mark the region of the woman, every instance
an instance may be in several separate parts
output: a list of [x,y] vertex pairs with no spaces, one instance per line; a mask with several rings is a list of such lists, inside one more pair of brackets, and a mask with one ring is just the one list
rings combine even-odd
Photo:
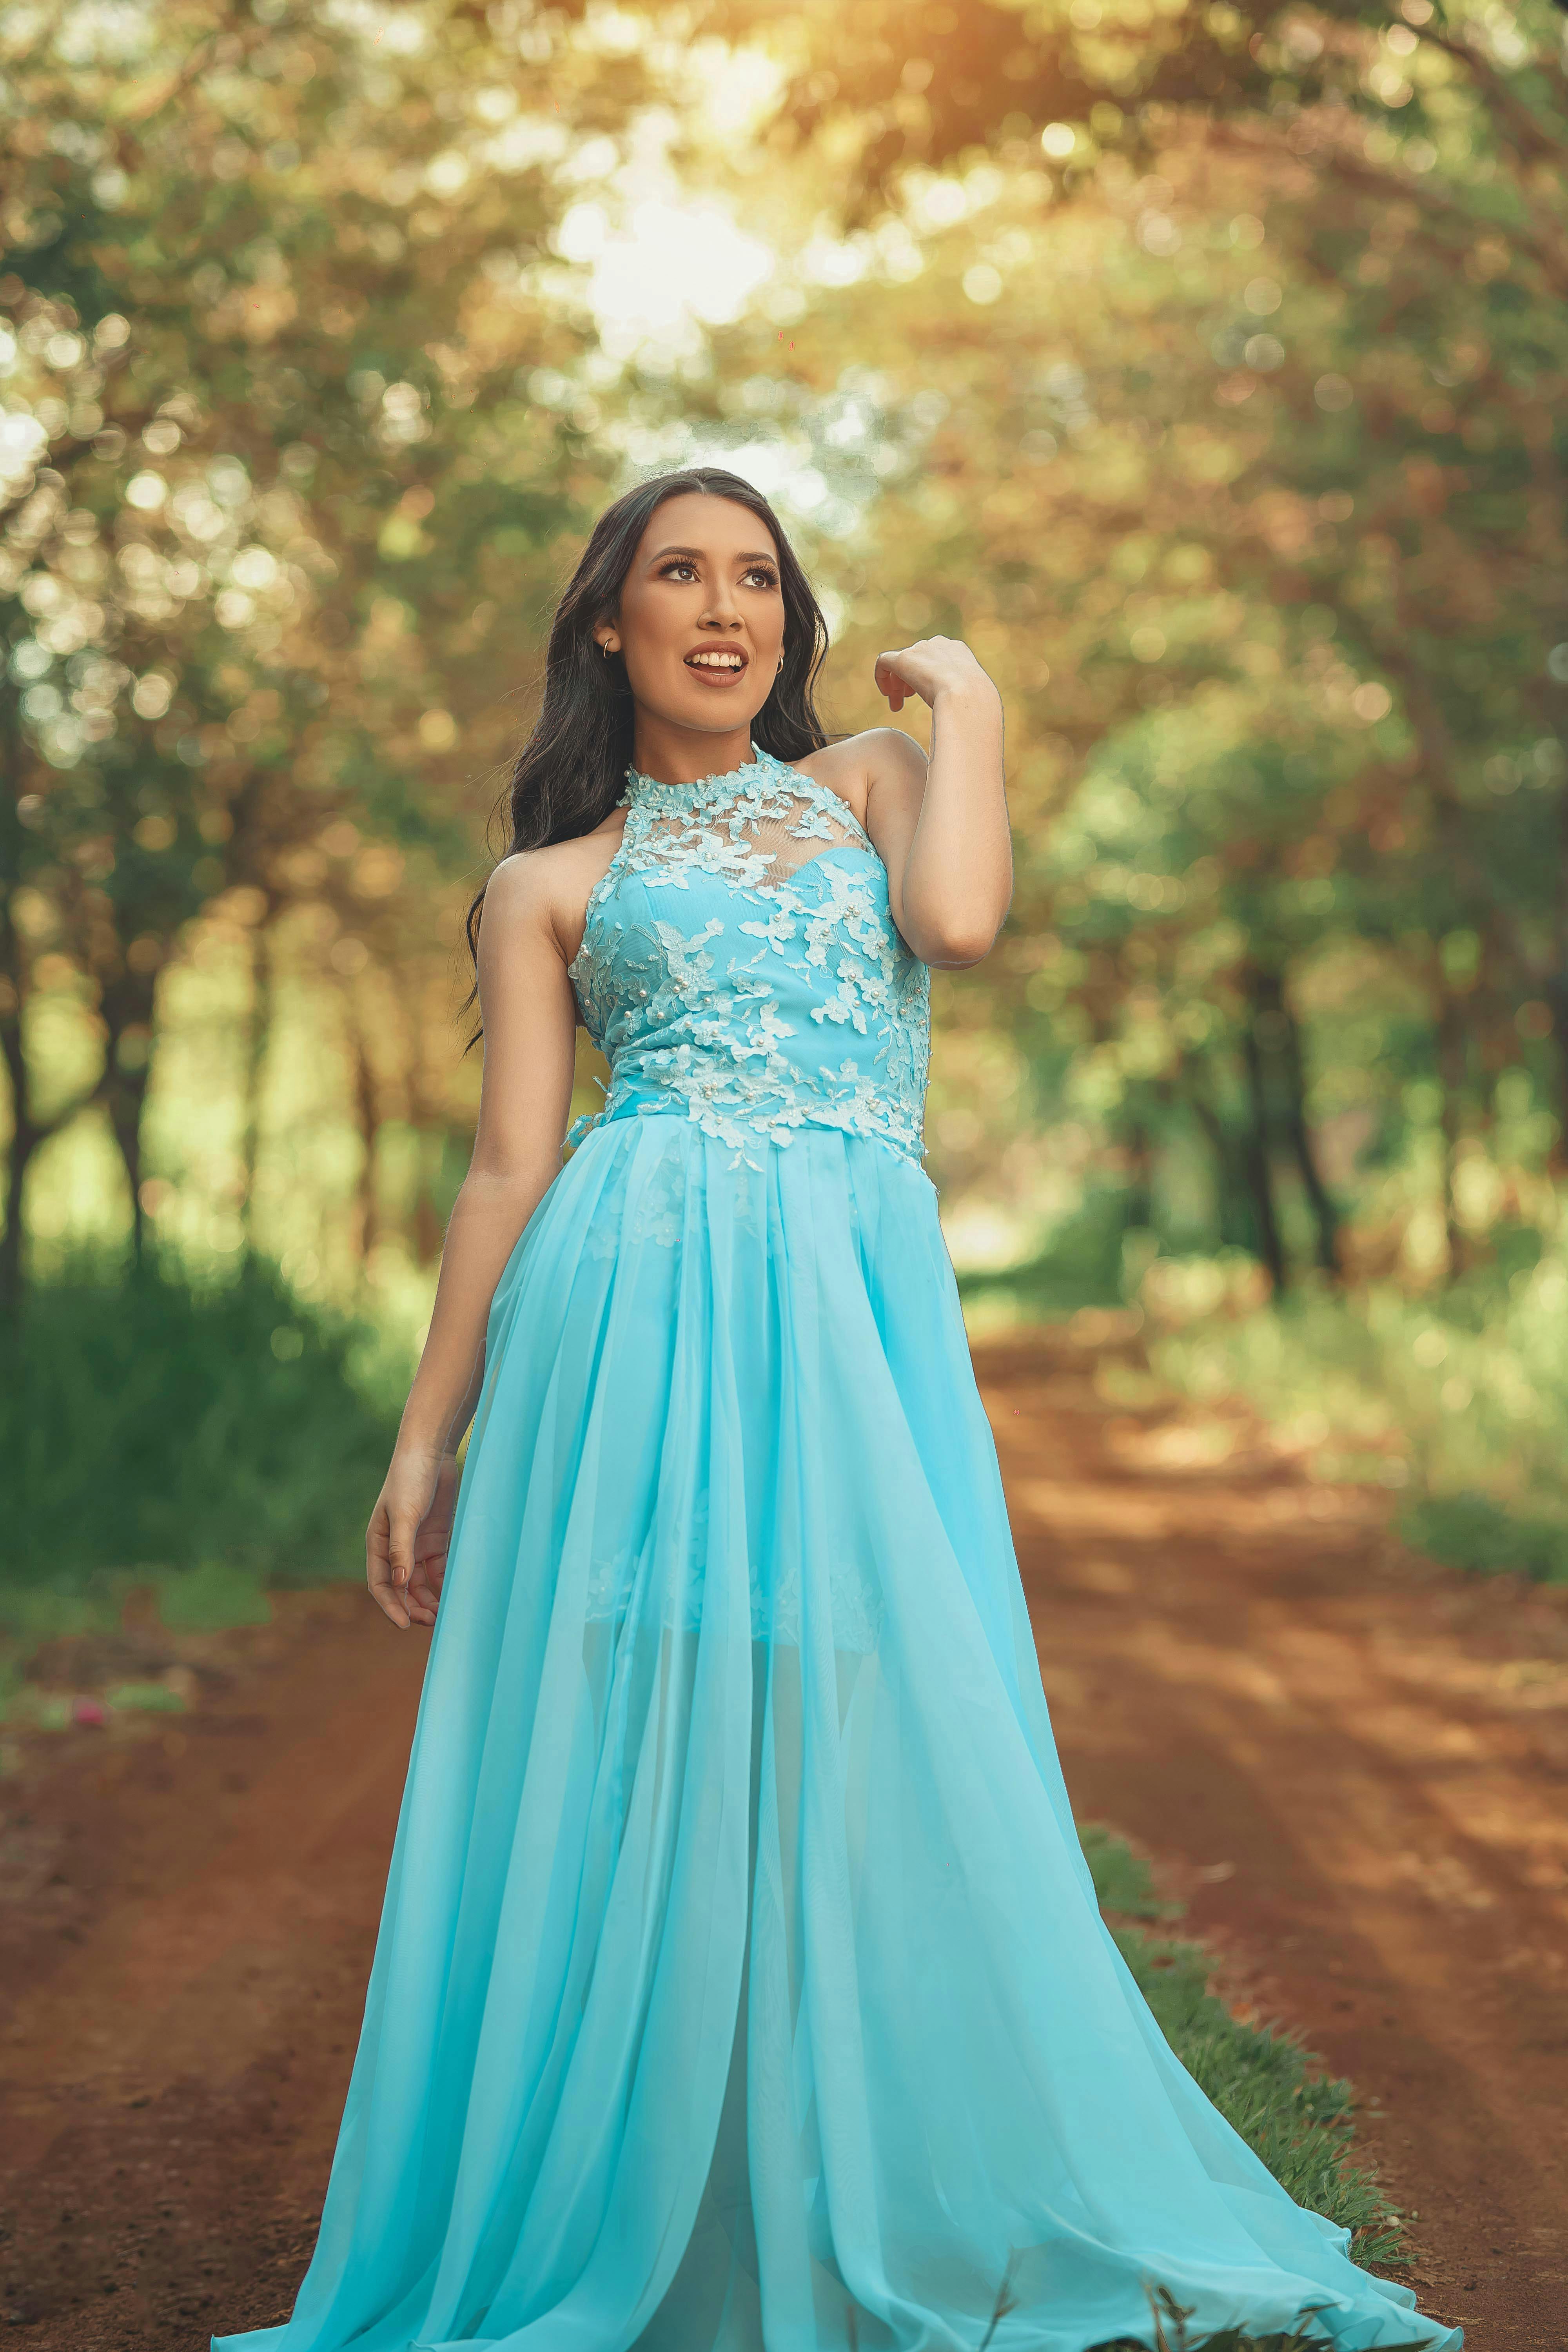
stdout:
[[[999,696],[965,646],[940,637],[879,658],[876,677],[895,714],[911,694],[932,707],[931,759],[892,728],[828,743],[811,700],[826,632],[772,509],[739,478],[707,467],[643,484],[602,517],[553,623],[542,709],[511,792],[512,844],[470,918],[486,1059],[477,1150],[449,1230],[430,1332],[368,1539],[370,1589],[395,1623],[435,1626],[361,2037],[316,2251],[289,2325],[215,2341],[215,2352],[818,2352],[994,2345],[1062,2352],[1154,2336],[1153,2296],[1166,2289],[1207,2332],[1306,2330],[1348,2352],[1461,2342],[1346,2258],[1347,2234],[1292,2203],[1172,2056],[1100,1920],[1056,1757],[996,1465],[921,1150],[930,968],[978,961],[1005,917],[1011,885]],[[609,1056],[609,1095],[560,1167],[579,1019]],[[474,1418],[460,1487],[453,1449]]]

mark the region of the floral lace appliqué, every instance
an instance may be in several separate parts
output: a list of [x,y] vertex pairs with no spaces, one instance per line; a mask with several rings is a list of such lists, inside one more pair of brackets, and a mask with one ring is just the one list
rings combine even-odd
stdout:
[[862,827],[837,795],[772,756],[759,752],[745,768],[692,784],[668,785],[629,773],[625,835],[590,900],[582,947],[570,970],[586,1026],[611,1063],[605,1107],[574,1121],[566,1140],[574,1145],[601,1121],[679,1110],[755,1168],[758,1141],[785,1144],[801,1126],[825,1126],[881,1140],[918,1161],[923,1158],[923,1107],[929,1060],[929,968],[908,950],[890,917],[885,870]]

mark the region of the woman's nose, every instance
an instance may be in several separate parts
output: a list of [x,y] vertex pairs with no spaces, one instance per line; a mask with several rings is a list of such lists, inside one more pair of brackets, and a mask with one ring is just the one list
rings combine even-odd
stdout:
[[719,625],[730,626],[739,623],[739,615],[732,591],[724,582],[721,581],[713,583],[704,610],[703,620]]

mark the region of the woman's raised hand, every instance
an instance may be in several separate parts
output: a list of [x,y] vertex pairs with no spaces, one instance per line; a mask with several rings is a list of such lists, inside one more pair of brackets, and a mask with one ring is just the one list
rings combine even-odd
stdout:
[[960,640],[940,635],[918,641],[908,647],[881,653],[877,658],[874,673],[877,688],[888,700],[894,714],[911,695],[934,707],[938,692],[958,688],[996,695],[997,689],[968,646]]

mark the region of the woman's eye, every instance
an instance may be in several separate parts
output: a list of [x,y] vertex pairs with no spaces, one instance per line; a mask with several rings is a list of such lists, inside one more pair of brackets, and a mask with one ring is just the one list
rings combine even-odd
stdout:
[[771,588],[777,586],[776,575],[764,567],[754,567],[746,576],[763,587]]

